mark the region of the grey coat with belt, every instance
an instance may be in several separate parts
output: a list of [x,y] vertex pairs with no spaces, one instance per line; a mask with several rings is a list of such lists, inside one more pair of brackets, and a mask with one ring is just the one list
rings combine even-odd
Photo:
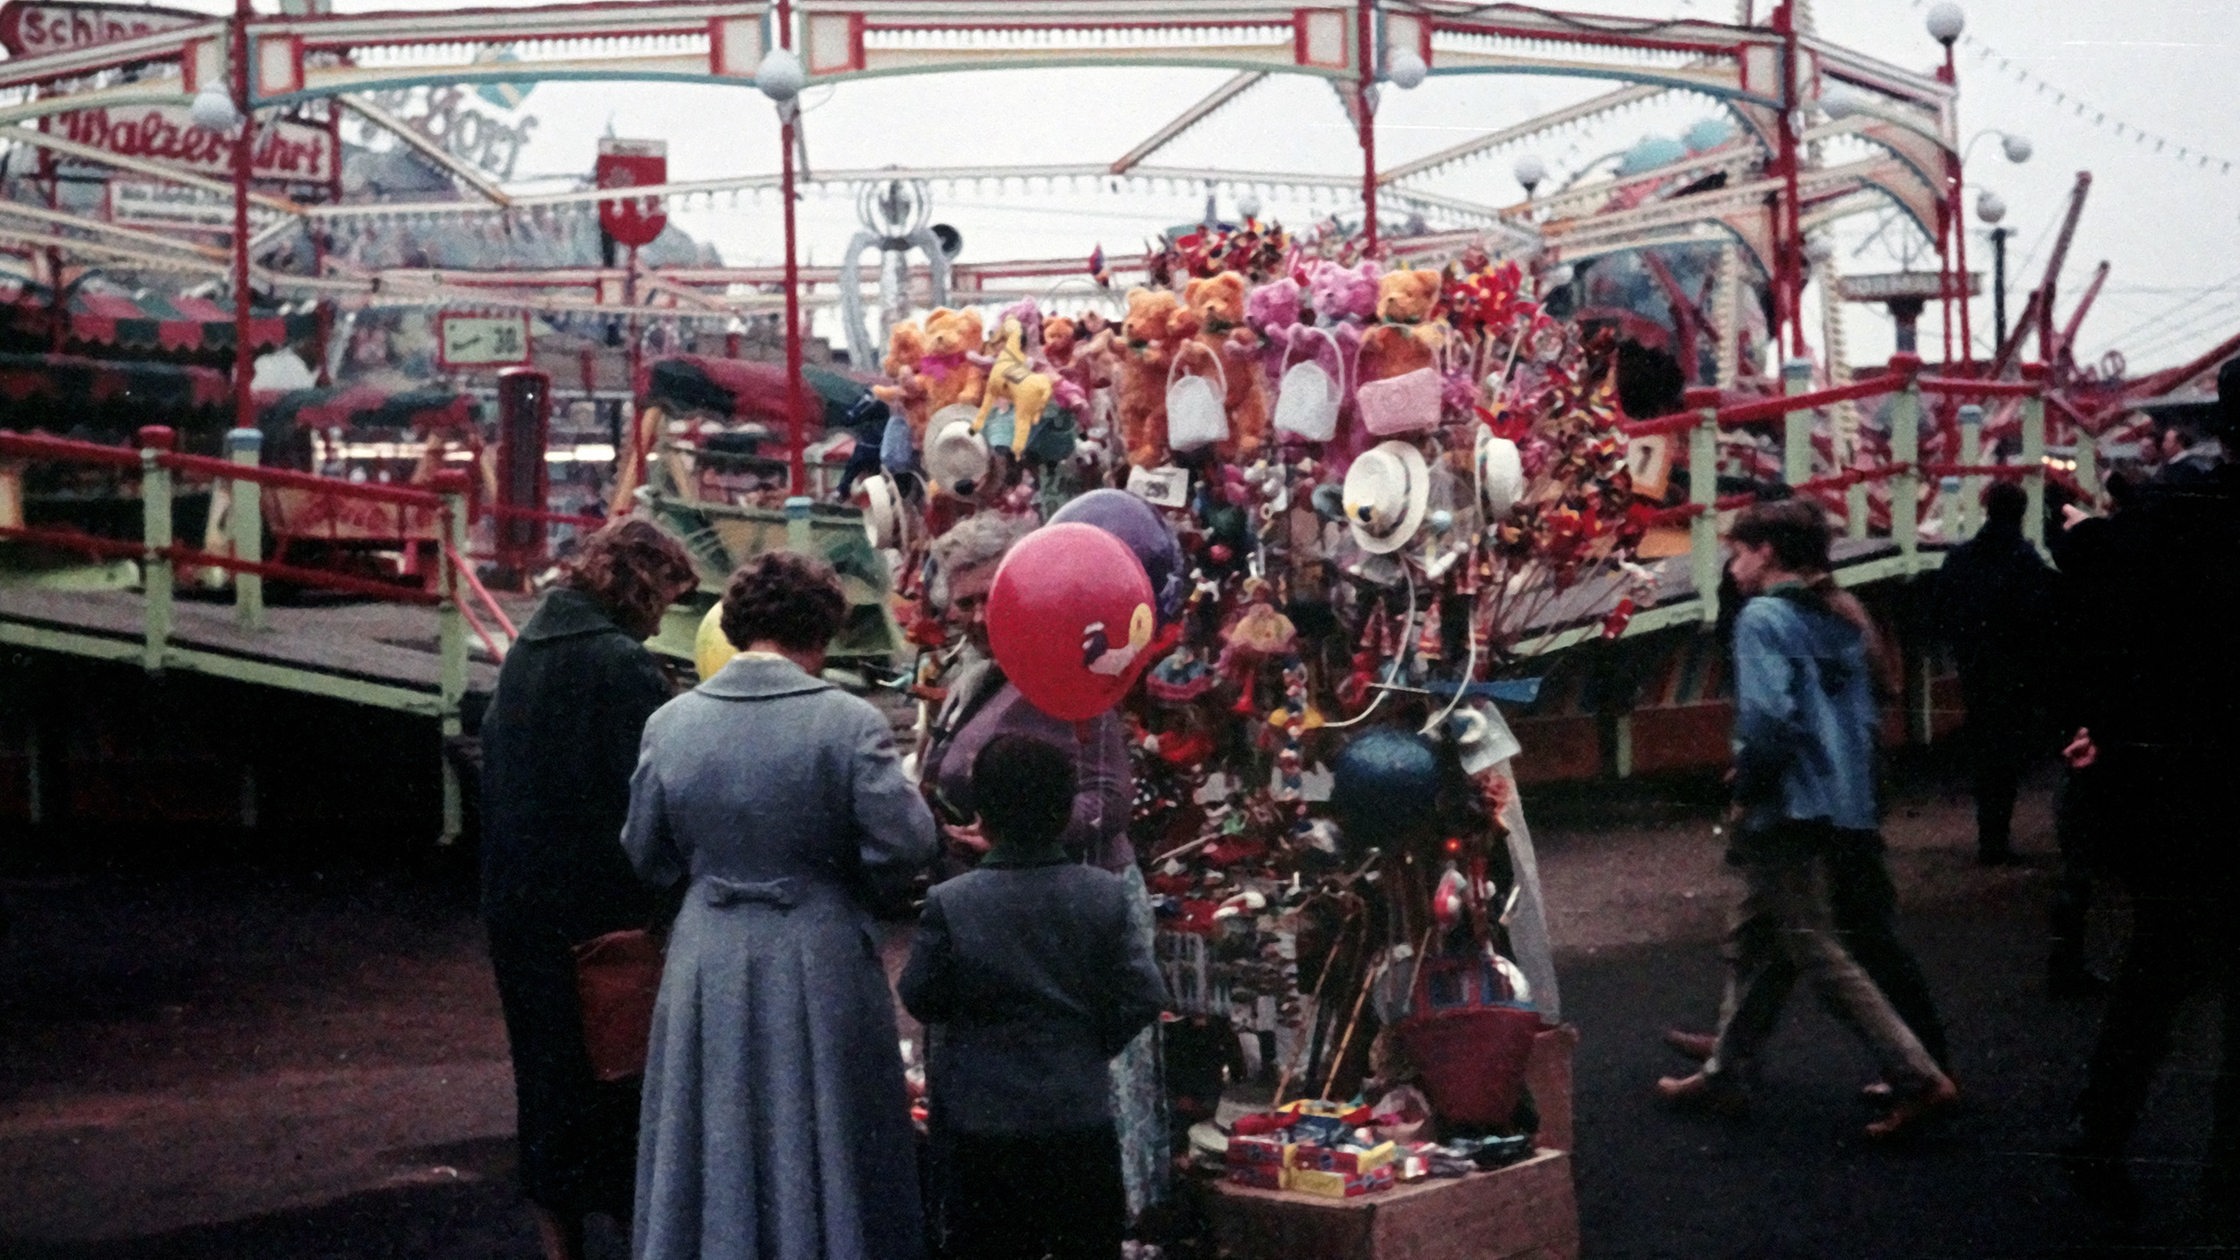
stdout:
[[777,657],[739,657],[698,688],[663,707],[647,724],[622,840],[640,876],[655,886],[690,885],[672,935],[653,1027],[643,1098],[633,1249],[638,1260],[913,1260],[922,1254],[923,1225],[894,1011],[869,905],[897,896],[936,853],[933,818],[902,774],[887,722],[871,707]]

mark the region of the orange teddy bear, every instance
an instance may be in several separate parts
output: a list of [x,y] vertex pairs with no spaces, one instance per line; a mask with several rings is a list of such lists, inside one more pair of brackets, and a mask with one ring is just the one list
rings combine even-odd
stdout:
[[924,382],[918,373],[926,353],[925,333],[914,320],[897,323],[889,334],[888,351],[881,368],[891,383],[874,386],[872,394],[900,411],[909,426],[914,446],[921,445],[930,420],[931,411]]
[[1155,468],[1169,462],[1166,403],[1167,376],[1176,351],[1197,332],[1194,319],[1173,292],[1136,289],[1129,292],[1119,345],[1118,404],[1120,434],[1130,465]]
[[985,369],[973,362],[971,356],[981,351],[985,337],[983,321],[977,311],[939,308],[926,315],[924,326],[925,350],[916,370],[925,390],[927,417],[957,403],[979,406],[986,380]]
[[[1184,302],[1200,329],[1194,340],[1219,358],[1226,385],[1225,406],[1229,422],[1230,438],[1214,448],[1225,462],[1249,462],[1266,444],[1270,421],[1266,391],[1258,363],[1259,337],[1245,324],[1247,281],[1237,272],[1225,271],[1208,278],[1190,280],[1185,289]],[[1185,370],[1197,370],[1201,364],[1195,357]]]
[[1385,273],[1380,280],[1376,314],[1378,322],[1364,333],[1360,346],[1358,380],[1364,382],[1385,380],[1433,365],[1436,351],[1444,344],[1444,325],[1430,321],[1442,289],[1442,273],[1430,270],[1398,270]]

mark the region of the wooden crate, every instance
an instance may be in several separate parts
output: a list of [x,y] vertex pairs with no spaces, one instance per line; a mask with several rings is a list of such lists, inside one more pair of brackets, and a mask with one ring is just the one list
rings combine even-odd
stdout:
[[1435,1179],[1347,1201],[1219,1183],[1211,1205],[1215,1237],[1222,1255],[1238,1260],[1572,1260],[1580,1253],[1570,1153],[1543,1149],[1531,1159],[1503,1169],[1456,1179]]
[[1512,1167],[1454,1180],[1432,1180],[1346,1201],[1218,1183],[1209,1204],[1215,1238],[1224,1256],[1242,1260],[1571,1260],[1579,1254],[1577,1210],[1568,1148],[1573,1140],[1572,1059],[1580,1034],[1568,1024],[1536,1037],[1527,1069],[1527,1082],[1540,1113],[1539,1153]]

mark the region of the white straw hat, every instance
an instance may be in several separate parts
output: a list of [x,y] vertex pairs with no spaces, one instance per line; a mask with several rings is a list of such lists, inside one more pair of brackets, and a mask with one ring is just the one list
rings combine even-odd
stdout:
[[955,404],[935,412],[928,425],[923,461],[928,480],[936,490],[961,498],[969,498],[987,478],[991,465],[989,448],[981,436],[971,431],[977,409],[963,404]]
[[1527,488],[1519,450],[1513,441],[1495,436],[1489,429],[1480,426],[1477,435],[1474,463],[1478,494],[1488,526],[1506,520]]
[[1402,441],[1386,441],[1359,456],[1350,466],[1344,484],[1343,504],[1346,521],[1359,547],[1372,554],[1386,554],[1400,549],[1416,534],[1426,515],[1430,488],[1427,464],[1417,447]]

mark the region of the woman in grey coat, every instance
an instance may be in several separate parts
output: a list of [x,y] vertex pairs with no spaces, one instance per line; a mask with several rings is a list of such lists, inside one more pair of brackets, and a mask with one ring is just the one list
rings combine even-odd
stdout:
[[690,881],[672,936],[653,1028],[643,1100],[632,1254],[640,1260],[909,1260],[923,1255],[923,1220],[892,997],[880,962],[872,906],[898,899],[937,848],[931,814],[903,776],[887,722],[874,708],[819,679],[825,649],[846,608],[831,568],[802,556],[775,552],[752,561],[730,579],[720,624],[743,653],[695,690],[663,707],[647,724],[622,842],[642,878],[659,887]]

